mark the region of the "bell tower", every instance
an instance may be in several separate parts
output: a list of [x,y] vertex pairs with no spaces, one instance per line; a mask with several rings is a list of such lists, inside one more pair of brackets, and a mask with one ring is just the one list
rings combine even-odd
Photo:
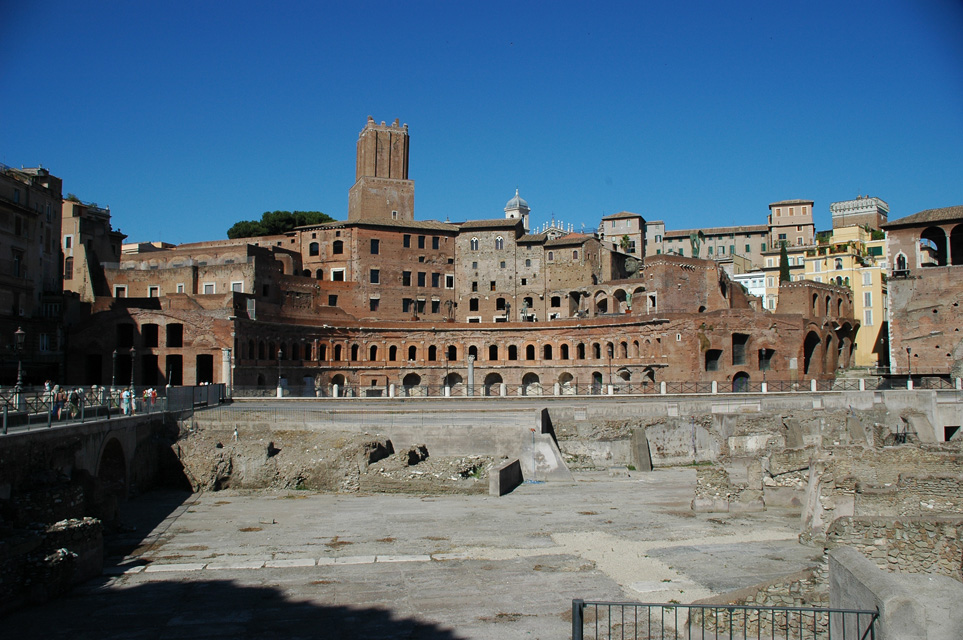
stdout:
[[409,137],[407,124],[400,125],[398,119],[388,126],[383,120],[379,126],[370,115],[357,143],[356,181],[349,192],[348,219],[352,221],[361,220],[382,220],[413,221],[414,182],[408,179]]

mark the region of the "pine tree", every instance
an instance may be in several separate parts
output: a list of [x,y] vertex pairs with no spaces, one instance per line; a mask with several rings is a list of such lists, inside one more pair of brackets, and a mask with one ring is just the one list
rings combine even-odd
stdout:
[[790,282],[791,280],[787,247],[784,240],[781,245],[779,269],[779,280],[780,284],[784,282]]

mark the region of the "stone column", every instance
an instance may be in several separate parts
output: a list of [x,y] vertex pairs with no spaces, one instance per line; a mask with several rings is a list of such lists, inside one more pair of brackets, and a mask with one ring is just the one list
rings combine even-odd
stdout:
[[222,348],[222,372],[221,377],[225,385],[225,393],[227,398],[231,398],[233,394],[233,373],[231,353],[231,348]]
[[474,366],[475,356],[469,354],[468,358],[467,389],[467,396],[473,396],[474,388]]

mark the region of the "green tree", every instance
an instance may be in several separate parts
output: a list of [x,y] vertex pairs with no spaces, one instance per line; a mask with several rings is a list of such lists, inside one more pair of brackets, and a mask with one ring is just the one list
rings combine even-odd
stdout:
[[780,284],[784,282],[790,282],[791,280],[787,247],[784,240],[781,244],[779,268],[779,280]]
[[290,231],[296,227],[331,222],[335,220],[329,216],[319,211],[274,211],[263,213],[260,221],[239,221],[229,228],[227,235],[229,239],[283,234]]

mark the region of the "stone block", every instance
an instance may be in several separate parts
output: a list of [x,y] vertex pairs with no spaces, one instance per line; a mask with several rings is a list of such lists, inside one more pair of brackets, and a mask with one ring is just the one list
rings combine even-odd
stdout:
[[489,494],[498,497],[502,496],[510,492],[522,483],[523,479],[521,467],[518,458],[504,462],[489,473]]

